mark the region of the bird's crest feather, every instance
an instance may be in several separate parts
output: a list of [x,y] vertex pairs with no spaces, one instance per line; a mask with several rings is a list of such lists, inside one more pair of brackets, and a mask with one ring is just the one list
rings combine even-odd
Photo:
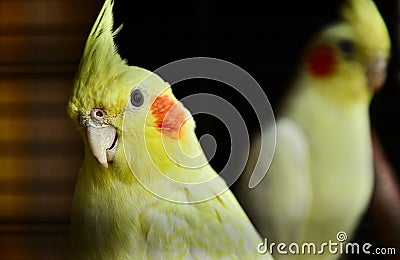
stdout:
[[114,21],[112,12],[113,4],[113,0],[106,0],[92,28],[87,40],[76,77],[73,93],[69,104],[68,111],[69,115],[73,117],[79,106],[81,108],[88,107],[92,108],[101,104],[94,104],[94,100],[104,100],[104,94],[110,92],[110,88],[116,81],[129,67],[117,52],[117,48],[114,42],[114,37],[121,28],[121,26],[114,31],[113,26]]
[[359,40],[369,48],[367,49],[380,49],[389,52],[391,43],[388,31],[384,21],[375,3],[371,0],[348,0],[342,7],[340,11],[342,18],[352,25],[358,37],[362,37],[366,38]]

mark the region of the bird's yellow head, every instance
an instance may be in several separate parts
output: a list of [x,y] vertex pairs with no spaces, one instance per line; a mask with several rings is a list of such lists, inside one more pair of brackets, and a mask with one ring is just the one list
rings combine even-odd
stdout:
[[113,38],[116,32],[113,32],[112,0],[106,0],[104,5],[93,27],[87,41],[76,78],[74,88],[68,104],[67,111],[69,116],[81,130],[85,145],[86,161],[90,161],[104,168],[111,166],[121,166],[126,159],[131,160],[133,156],[138,163],[145,156],[145,152],[151,153],[156,161],[165,162],[166,154],[159,148],[165,144],[173,146],[172,143],[183,142],[187,136],[194,132],[194,122],[190,114],[174,96],[168,83],[164,82],[160,77],[144,69],[127,65],[117,52]]
[[351,102],[355,100],[369,100],[374,90],[379,89],[383,84],[386,78],[386,67],[387,61],[390,55],[390,40],[387,28],[376,6],[372,0],[346,0],[339,10],[341,20],[325,28],[312,39],[306,52],[303,63],[303,69],[308,73],[305,73],[318,87],[321,92],[342,102]]

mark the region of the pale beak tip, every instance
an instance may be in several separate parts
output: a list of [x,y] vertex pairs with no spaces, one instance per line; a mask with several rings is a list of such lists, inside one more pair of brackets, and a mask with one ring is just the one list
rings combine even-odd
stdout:
[[95,152],[94,154],[93,152],[94,157],[96,158],[100,165],[101,165],[106,168],[108,168],[108,161],[106,157],[105,158],[104,154]]
[[[103,167],[108,168],[108,162],[112,160],[114,155],[107,151],[108,148],[111,147],[116,137],[116,129],[110,126],[104,127],[99,127],[87,126],[87,138],[90,149],[93,155],[97,160]],[[110,153],[110,155],[107,154]]]
[[107,161],[105,162],[100,162],[99,160],[99,162],[103,167],[108,168],[108,162]]

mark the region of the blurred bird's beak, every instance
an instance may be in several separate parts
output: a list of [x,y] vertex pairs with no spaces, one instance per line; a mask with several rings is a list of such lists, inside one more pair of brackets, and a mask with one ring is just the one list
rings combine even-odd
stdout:
[[92,126],[88,125],[86,129],[87,138],[90,150],[100,164],[106,168],[108,168],[108,162],[113,161],[115,154],[116,150],[117,140],[116,129],[111,126]]
[[366,71],[367,77],[368,85],[372,91],[378,91],[383,85],[386,79],[387,73],[387,59],[385,58],[378,58],[374,60],[373,60],[368,67],[367,72]]

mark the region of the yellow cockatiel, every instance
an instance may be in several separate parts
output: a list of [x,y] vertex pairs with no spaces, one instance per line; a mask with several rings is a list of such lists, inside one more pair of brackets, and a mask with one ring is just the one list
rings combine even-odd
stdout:
[[[238,198],[261,235],[267,238],[271,242],[285,242],[288,246],[293,242],[302,243],[313,242],[319,245],[330,240],[338,244],[337,233],[341,231],[346,232],[348,242],[369,202],[374,185],[369,116],[369,104],[374,91],[382,85],[386,76],[386,66],[390,51],[390,41],[387,29],[381,15],[372,0],[347,0],[340,8],[341,21],[324,28],[312,38],[304,53],[298,73],[277,117],[276,150],[268,173],[254,189],[248,189],[248,181],[253,167],[248,167],[247,178],[241,178]],[[263,133],[263,146],[274,145],[271,131]],[[257,159],[257,152],[252,151],[249,165],[254,165]],[[325,255],[316,257],[327,258],[334,258],[339,256],[330,254],[325,247]],[[299,255],[298,258],[310,259],[310,255]],[[277,258],[286,257],[272,252],[273,256]],[[268,164],[259,157],[260,163]],[[255,142],[260,143],[260,136]]]
[[[114,45],[112,1],[106,0],[87,41],[67,110],[68,115],[80,129],[85,147],[85,158],[78,177],[73,202],[71,223],[72,257],[78,259],[251,259],[259,258],[270,259],[270,255],[257,253],[257,248],[261,238],[224,182],[208,164],[194,132],[195,124],[189,112],[174,96],[169,85],[158,76],[142,68],[129,66],[121,59]],[[185,167],[185,162],[194,156],[198,158],[198,167]],[[214,180],[206,185],[196,186],[210,178]],[[169,196],[163,199],[161,195]]]

